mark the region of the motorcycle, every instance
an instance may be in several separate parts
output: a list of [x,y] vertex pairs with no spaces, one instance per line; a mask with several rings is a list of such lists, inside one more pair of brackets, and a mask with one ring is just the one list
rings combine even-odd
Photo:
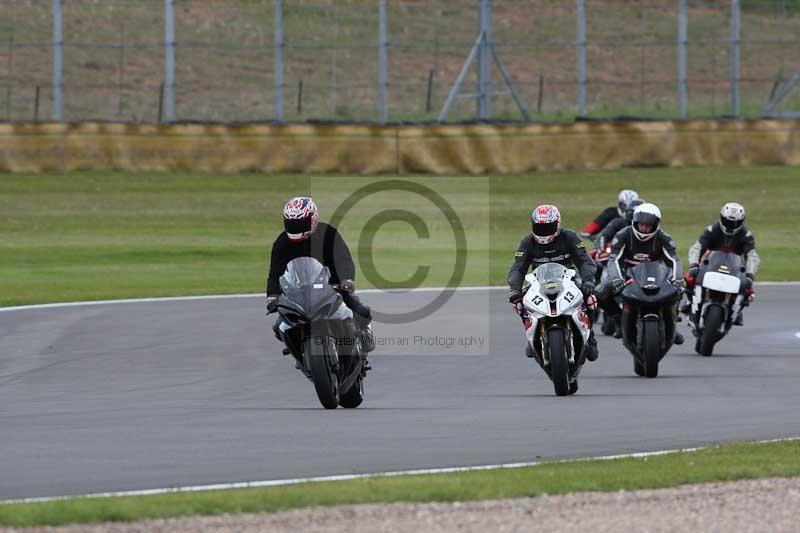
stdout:
[[277,311],[282,319],[279,328],[280,335],[287,348],[284,353],[290,353],[295,359],[298,367],[313,383],[320,402],[326,409],[334,409],[338,406],[349,408],[359,407],[364,398],[364,386],[363,381],[367,371],[366,358],[351,310],[343,303],[341,296],[329,281],[330,270],[312,257],[302,257],[290,261],[285,272],[279,280],[283,293],[278,300]]
[[629,277],[620,293],[623,305],[622,324],[623,343],[632,355],[634,360],[634,371],[637,375],[652,378],[657,377],[660,362],[672,346],[676,327],[675,306],[682,293],[673,284],[670,279],[671,270],[661,262],[642,262],[631,268],[628,273]]
[[730,252],[713,251],[702,260],[695,286],[689,323],[693,333],[697,339],[695,347],[696,352],[706,357],[711,356],[715,345],[729,332],[736,312],[740,311],[744,297],[742,293],[748,281],[745,275],[745,267],[740,256]]
[[540,266],[526,276],[527,289],[523,301],[523,311],[522,315],[528,347],[537,362],[552,381],[556,395],[563,396],[575,393],[578,389],[578,376],[586,358],[586,346],[591,330],[591,323],[586,313],[582,293],[574,281],[577,272],[556,263],[548,263]]

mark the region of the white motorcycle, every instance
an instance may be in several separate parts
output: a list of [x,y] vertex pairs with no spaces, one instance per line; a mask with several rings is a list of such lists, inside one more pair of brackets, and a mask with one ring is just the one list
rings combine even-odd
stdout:
[[533,356],[552,381],[556,395],[563,396],[576,393],[578,387],[577,378],[586,359],[586,346],[591,333],[591,323],[583,304],[583,295],[574,280],[576,272],[556,263],[547,263],[538,267],[525,278],[529,286],[523,299],[523,318],[528,346],[528,353]]
[[745,275],[745,267],[740,257],[733,253],[714,251],[703,258],[695,287],[689,324],[696,339],[695,352],[707,357],[711,356],[716,343],[730,331],[735,315],[741,311],[744,300],[743,292],[748,281]]

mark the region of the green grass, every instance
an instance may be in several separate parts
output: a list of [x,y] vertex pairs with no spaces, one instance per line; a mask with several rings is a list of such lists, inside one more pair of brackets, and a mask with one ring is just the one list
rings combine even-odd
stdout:
[[[305,177],[245,174],[229,176],[201,174],[130,174],[89,172],[39,175],[12,174],[0,177],[0,305],[155,296],[261,292],[264,286],[271,242],[280,230],[282,204],[293,194],[313,194],[326,221],[347,195],[363,185],[390,178]],[[439,193],[464,225],[468,247],[467,265],[462,283],[471,285],[502,284],[515,247],[529,229],[528,214],[536,203],[551,202],[561,207],[565,226],[577,229],[615,200],[618,189],[632,187],[662,208],[665,229],[676,238],[682,259],[704,226],[715,219],[722,202],[736,200],[745,204],[763,262],[759,280],[800,279],[796,261],[796,232],[800,222],[796,206],[800,200],[799,173],[797,168],[676,169],[661,168],[595,172],[567,172],[498,177],[412,178]],[[385,286],[386,281],[403,284],[421,264],[431,267],[423,285],[435,286],[447,283],[455,266],[455,249],[451,227],[437,204],[405,192],[383,192],[361,202],[344,219],[340,228],[360,262],[358,287]],[[418,215],[429,227],[429,237],[420,239],[406,222],[389,221],[377,229],[373,247],[358,241],[370,217],[387,209],[404,209]],[[366,264],[366,250],[372,248],[375,265]]]
[[344,504],[405,502],[444,502],[526,497],[582,491],[611,491],[662,488],[685,484],[769,477],[790,477],[800,475],[800,441],[786,441],[762,444],[729,444],[696,451],[641,458],[561,462],[516,469],[503,469],[450,474],[378,477],[338,482],[311,483],[279,487],[111,498],[82,498],[48,502],[16,504],[0,504],[0,525],[22,527],[26,526],[113,521],[131,521],[154,518],[282,511],[295,508]]

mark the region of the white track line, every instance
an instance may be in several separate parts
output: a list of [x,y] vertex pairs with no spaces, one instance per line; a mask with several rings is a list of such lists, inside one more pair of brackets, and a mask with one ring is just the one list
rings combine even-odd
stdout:
[[[250,294],[208,295],[167,297],[160,297],[108,300],[70,302],[26,305],[20,306],[0,307],[0,313],[32,310],[95,306],[125,304],[171,302],[232,299],[244,299],[264,297],[264,293],[254,293]],[[506,290],[508,286],[470,286],[451,289],[444,287],[426,287],[410,289],[367,289],[358,291],[358,294],[376,294],[380,293],[391,294],[401,294],[409,292],[440,292],[448,290],[463,292]],[[800,286],[800,281],[784,281],[774,282],[768,281],[766,282],[757,282],[757,286]]]
[[[44,309],[97,306],[108,305],[145,303],[194,301],[203,300],[245,299],[256,298],[264,298],[264,293],[253,293],[249,294],[209,295],[164,297],[87,301],[38,304],[8,307],[0,307],[0,313]],[[468,287],[458,287],[454,289],[449,289],[445,287],[426,287],[410,289],[371,289],[359,290],[357,294],[374,294],[378,293],[395,294],[402,294],[408,292],[441,292],[447,290],[452,290],[462,292],[485,291],[507,289],[506,286],[472,286]]]
[[[80,495],[2,500],[0,504],[35,503],[75,499],[138,496],[222,490],[284,486],[297,484],[342,481],[371,478],[440,474],[505,469],[514,469],[539,466],[546,464],[589,461],[596,460],[611,460],[629,458],[642,458],[679,453],[693,452],[718,446],[720,444],[713,444],[708,446],[601,456],[550,461],[523,462],[487,465],[381,472],[377,473],[337,475],[303,478],[214,484],[141,490],[86,494]],[[800,440],[799,436],[755,441],[759,444]]]

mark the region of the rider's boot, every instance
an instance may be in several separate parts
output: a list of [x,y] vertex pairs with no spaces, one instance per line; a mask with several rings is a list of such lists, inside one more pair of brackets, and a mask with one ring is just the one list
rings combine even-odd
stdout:
[[735,316],[733,321],[733,325],[738,326],[743,326],[743,314],[741,310]]
[[375,349],[375,340],[372,328],[371,321],[357,314],[354,314],[355,322],[361,338],[362,347],[365,355]]
[[533,349],[529,343],[526,343],[525,353],[526,357],[530,358],[534,358],[535,357]]
[[593,332],[590,332],[589,338],[587,342],[586,351],[586,360],[593,361],[597,360],[599,353],[595,336]]
[[682,334],[676,331],[673,338],[673,343],[676,345],[681,345],[683,344],[685,339],[684,338]]
[[613,337],[616,339],[621,339],[623,336],[622,328],[621,323],[621,319],[620,315],[613,316],[615,330],[614,331]]

